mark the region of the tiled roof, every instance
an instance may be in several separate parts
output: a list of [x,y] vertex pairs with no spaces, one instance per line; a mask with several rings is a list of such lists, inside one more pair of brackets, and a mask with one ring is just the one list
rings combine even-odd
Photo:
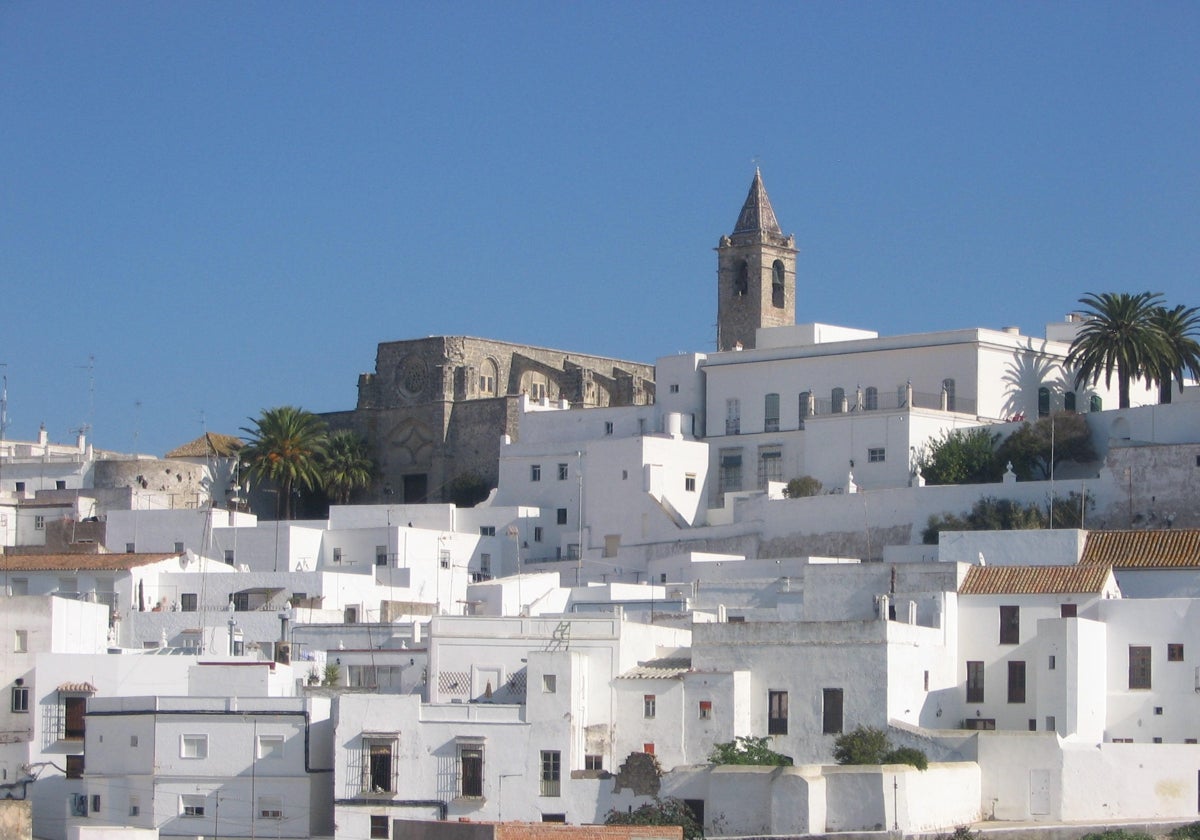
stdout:
[[61,684],[57,687],[57,691],[63,693],[86,693],[95,694],[97,691],[96,687],[90,683],[86,682],[66,682]]
[[241,439],[235,436],[216,433],[206,433],[192,441],[166,453],[165,458],[200,458],[215,455],[221,457],[231,457],[246,444]]
[[1102,591],[1111,573],[1109,567],[1104,565],[1073,566],[972,566],[959,588],[959,595],[1016,594],[1055,594],[1098,593]]
[[51,571],[124,571],[180,556],[174,553],[160,554],[112,553],[108,554],[39,554],[17,555],[6,554],[0,555],[0,571],[24,572]]
[[1108,531],[1089,531],[1080,564],[1105,564],[1120,568],[1150,568],[1195,567],[1200,566],[1200,530],[1184,530]]
[[783,235],[778,223],[772,206],[765,189],[760,173],[757,169],[748,194],[734,229],[734,234],[761,232]]
[[641,663],[636,667],[620,675],[618,679],[676,679],[680,677],[691,669],[691,658],[663,658],[651,660]]

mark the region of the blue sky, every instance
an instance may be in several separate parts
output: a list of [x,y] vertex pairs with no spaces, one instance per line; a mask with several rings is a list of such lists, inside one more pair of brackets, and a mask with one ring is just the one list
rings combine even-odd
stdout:
[[1200,8],[1193,2],[969,3],[77,3],[0,3],[0,284],[6,306],[0,355],[8,380],[9,438],[30,439],[42,421],[55,441],[90,422],[98,446],[159,454],[208,430],[234,434],[264,407],[288,403],[323,412],[354,407],[358,373],[373,370],[377,342],[436,334],[468,334],[644,361],[681,351],[711,351],[715,336],[715,245],[732,228],[758,160],[779,221],[799,246],[797,318],[897,333],[1015,325],[1038,336],[1089,291],[1160,291],[1169,302],[1200,306]]

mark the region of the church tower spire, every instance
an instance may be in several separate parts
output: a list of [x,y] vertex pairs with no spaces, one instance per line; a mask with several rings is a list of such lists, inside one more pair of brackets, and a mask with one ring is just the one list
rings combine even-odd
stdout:
[[795,323],[795,279],[796,251],[794,235],[783,235],[759,172],[757,168],[732,234],[721,238],[718,248],[718,351],[755,347],[755,332],[759,327],[788,326]]

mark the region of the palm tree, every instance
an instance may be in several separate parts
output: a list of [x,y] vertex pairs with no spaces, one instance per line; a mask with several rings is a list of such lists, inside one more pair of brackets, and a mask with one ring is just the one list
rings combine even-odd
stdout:
[[369,452],[366,440],[352,430],[342,429],[330,434],[321,468],[323,485],[330,498],[341,504],[348,504],[352,491],[369,485],[375,473],[375,464]]
[[1084,314],[1085,322],[1072,343],[1066,361],[1066,366],[1076,368],[1075,387],[1079,388],[1086,384],[1095,384],[1103,372],[1106,387],[1111,387],[1111,380],[1115,369],[1118,382],[1119,408],[1130,407],[1130,382],[1157,369],[1158,360],[1164,355],[1164,340],[1154,321],[1154,312],[1160,307],[1161,293],[1142,292],[1137,294],[1121,293],[1087,294],[1078,301],[1089,308]]
[[1159,403],[1170,403],[1172,399],[1172,382],[1178,382],[1181,393],[1184,385],[1185,371],[1194,379],[1200,379],[1200,343],[1193,337],[1200,329],[1200,309],[1178,305],[1171,309],[1161,306],[1153,312],[1153,322],[1162,335],[1165,343],[1165,352],[1158,360],[1158,364],[1147,369],[1147,378],[1159,384]]
[[292,406],[281,406],[270,409],[265,409],[257,420],[250,418],[255,427],[241,429],[246,435],[247,444],[241,451],[242,462],[250,477],[260,482],[274,483],[278,492],[276,513],[286,519],[291,519],[291,495],[294,488],[312,489],[321,483],[320,466],[327,442],[325,423],[311,412]]

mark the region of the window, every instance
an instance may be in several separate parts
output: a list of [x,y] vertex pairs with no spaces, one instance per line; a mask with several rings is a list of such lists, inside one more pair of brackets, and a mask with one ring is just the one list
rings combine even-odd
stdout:
[[1049,655],[1048,662],[1048,670],[1056,670],[1056,655]]
[[1073,618],[1077,617],[1077,604],[1071,603],[1064,603],[1060,605],[1060,617],[1065,618]]
[[125,546],[125,553],[135,553],[135,542],[127,542]]
[[587,754],[585,757],[585,770],[594,771],[599,771],[603,770],[603,756],[595,754]]
[[604,435],[612,435],[614,432],[614,423],[611,421],[606,421],[604,424]]
[[480,526],[479,530],[480,536],[496,536],[496,530],[494,525],[487,525],[485,526]]
[[11,699],[11,711],[15,713],[27,713],[29,710],[29,687],[22,685],[16,685],[12,688]]
[[868,463],[881,463],[885,461],[885,448],[881,447],[876,448],[868,448]]
[[1026,662],[1013,660],[1008,662],[1008,703],[1026,703]]
[[875,386],[870,386],[865,389],[864,400],[864,410],[878,410],[879,406],[878,397],[878,390]]
[[140,801],[138,797],[134,795],[129,795],[129,801],[128,814],[132,817],[140,816]]
[[804,391],[799,394],[799,414],[801,429],[803,426],[804,420],[812,414],[811,397],[812,395],[810,391]]
[[1184,661],[1184,645],[1181,643],[1168,643],[1167,648],[1167,661],[1172,662],[1180,662]]
[[334,547],[333,550],[333,559],[332,557],[334,563],[343,563],[343,549],[339,547]]
[[68,696],[63,698],[64,726],[62,738],[66,740],[82,740],[85,733],[85,717],[87,696]]
[[93,794],[91,797],[91,809],[93,813],[98,813],[101,809],[102,799],[100,794]]
[[1076,394],[1073,392],[1066,392],[1064,395],[1064,410],[1070,412],[1076,412]]
[[389,837],[389,828],[388,817],[385,815],[372,815],[370,818],[370,838],[376,839],[380,838],[384,840]]
[[561,753],[557,751],[545,751],[541,752],[541,787],[540,792],[541,796],[554,797],[560,796],[561,762]]
[[180,797],[180,815],[184,817],[192,818],[205,817],[205,796],[200,794],[182,794]]
[[202,759],[207,757],[207,748],[208,740],[207,735],[188,735],[186,734],[181,736],[181,750],[180,755],[182,758],[197,759]]
[[363,743],[365,755],[363,786],[365,793],[387,793],[394,792],[394,754],[395,738],[363,737]]
[[1154,715],[1159,716],[1163,715],[1164,707],[1159,706],[1155,706],[1153,710]]
[[1037,725],[1036,719],[1028,719],[1028,731],[1036,731],[1037,729],[1036,723]]
[[[232,599],[235,612],[246,612],[250,611],[249,592],[234,592]],[[340,552],[340,548],[334,551]]]
[[700,720],[712,720],[712,701],[699,701],[699,705],[698,716]]
[[768,734],[788,734],[788,692],[784,691],[773,690],[768,692]]
[[843,731],[843,688],[826,688],[822,690],[823,700],[823,734],[837,734]]
[[646,694],[643,698],[643,716],[648,719],[656,717],[656,695],[650,694]]
[[769,482],[782,482],[782,451],[776,448],[759,450],[758,479],[758,489],[766,489]]
[[78,579],[74,577],[60,577],[58,580],[58,593],[63,596],[70,597],[77,597],[79,593]]
[[841,413],[844,411],[845,397],[845,390],[841,387],[834,387],[831,392],[831,413]]
[[556,674],[543,674],[542,681],[542,687],[543,693],[552,694],[556,693]]
[[534,464],[530,466],[530,482],[538,482],[541,478],[541,469],[540,464]]
[[541,542],[543,538],[543,528],[540,526],[535,526],[533,530],[533,540],[536,542]]
[[1000,606],[999,611],[1000,623],[999,644],[1018,644],[1020,639],[1020,629],[1019,606]]
[[749,277],[748,264],[744,259],[738,262],[735,270],[732,289],[734,297],[741,297],[747,295]]
[[1089,402],[1089,411],[1094,412],[1101,412],[1103,403],[1102,398],[1098,395],[1091,395]]
[[65,778],[79,779],[83,777],[84,771],[84,755],[67,755],[65,758]]
[[43,515],[35,515],[34,520],[34,524],[35,530],[44,530],[46,517]]
[[971,661],[967,661],[967,703],[983,703],[983,662]]
[[676,394],[674,393],[679,393],[679,387],[678,383],[671,383],[669,386],[669,393]]
[[1151,648],[1147,646],[1129,646],[1129,669],[1128,686],[1130,690],[1141,689],[1148,689],[1152,688],[1151,671]]
[[566,823],[566,813],[542,813],[542,823]]
[[643,745],[642,753],[643,752],[649,755],[655,755],[655,744],[652,742],[646,742]]
[[174,553],[179,554],[185,552],[185,547],[183,541],[176,541],[174,544]]
[[257,757],[260,759],[282,759],[284,756],[284,737],[280,735],[259,735],[257,741]]
[[490,578],[491,572],[491,558],[490,553],[480,553],[480,574]]
[[1051,403],[1050,396],[1050,392],[1047,387],[1043,386],[1038,388],[1037,396],[1038,404],[1038,417],[1044,417],[1049,416]]
[[954,378],[947,378],[942,381],[942,392],[944,396],[946,411],[956,411],[956,384]]
[[377,545],[375,548],[375,565],[378,567],[383,567],[388,565],[388,554],[389,554],[387,545]]
[[728,435],[735,435],[740,434],[740,401],[735,398],[730,398],[726,400],[726,429],[725,433]]
[[569,472],[569,468],[567,463],[557,463],[557,479],[561,481],[563,480],[567,480]]
[[451,552],[447,549],[439,549],[439,564],[442,569],[449,569],[451,566]]
[[772,267],[772,305],[776,308],[785,308],[785,268],[783,262],[779,260],[775,260]]
[[257,806],[257,815],[258,819],[269,820],[283,820],[282,798],[278,796],[259,796]]
[[742,481],[741,476],[741,467],[742,461],[741,450],[723,450],[719,456],[718,493],[732,492],[741,490]]
[[696,474],[685,474],[685,492],[696,492]]
[[197,611],[198,605],[198,598],[197,593],[182,593],[180,596],[180,608],[182,612],[193,612]]
[[23,481],[16,481],[15,484],[15,491],[19,493],[25,492],[26,488],[26,483]]
[[459,765],[460,795],[464,797],[479,798],[483,796],[483,750],[482,745],[459,745]]
[[1045,731],[1055,731],[1056,727],[1056,720],[1055,716],[1046,716],[1045,721]]
[[139,744],[139,740],[138,735],[130,735],[130,748],[136,748]]
[[563,525],[567,524],[567,508],[558,508],[556,512],[556,523],[559,525]]
[[780,412],[779,397],[779,393],[771,393],[766,395],[764,409],[764,432],[777,432],[779,429],[779,416]]
[[17,629],[14,631],[13,648],[13,653],[24,653],[28,652],[28,631],[24,629]]

